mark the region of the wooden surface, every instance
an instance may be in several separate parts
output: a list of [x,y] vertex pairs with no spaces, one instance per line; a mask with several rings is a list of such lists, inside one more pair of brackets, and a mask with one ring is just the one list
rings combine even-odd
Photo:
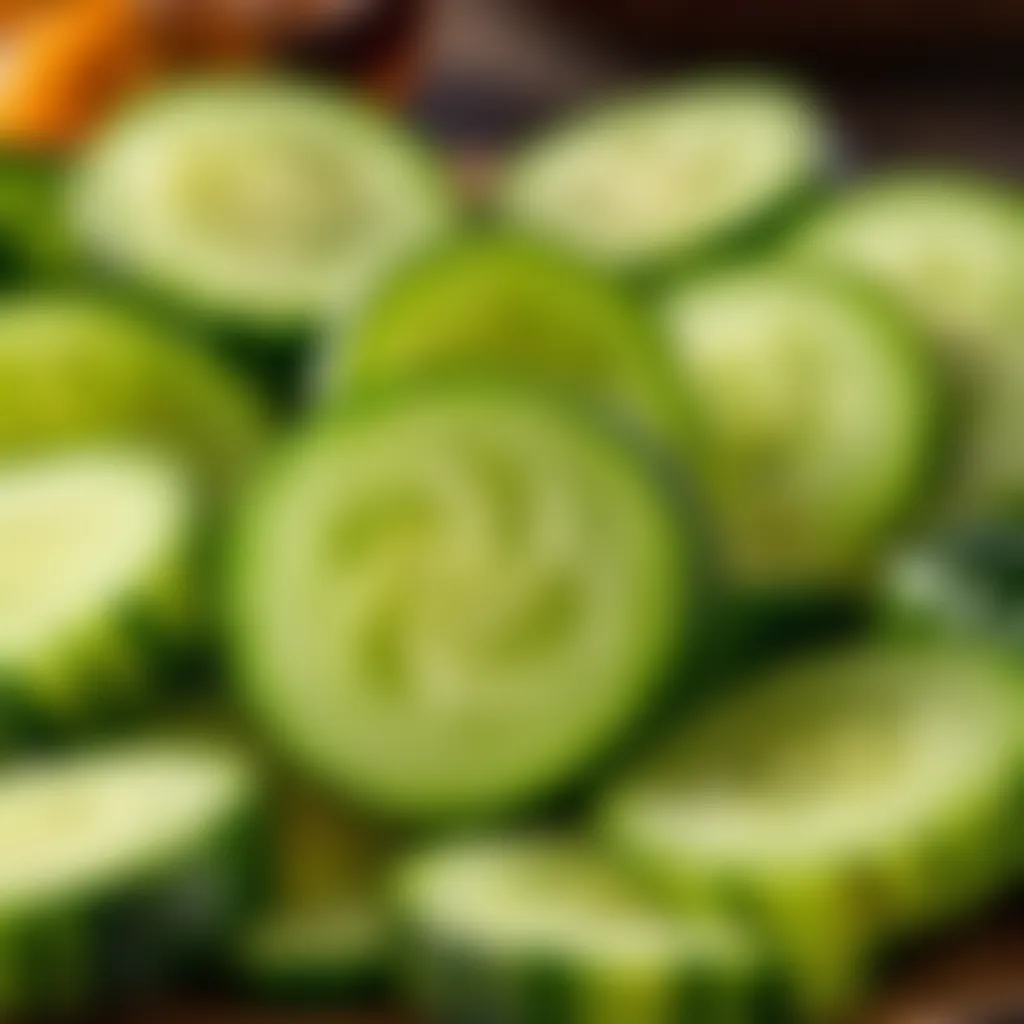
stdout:
[[[536,24],[510,0],[441,0],[443,16],[434,39],[433,69],[419,110],[430,131],[459,149],[486,150],[590,95],[618,88],[643,74],[634,63],[594,50],[548,26]],[[831,103],[849,145],[850,161],[857,169],[915,160],[976,167],[1019,179],[1024,176],[1024,75],[994,75],[982,66],[945,75],[933,68],[875,75],[870,68],[861,76],[815,70],[809,75]],[[989,1024],[1024,1024],[1024,903],[1005,908],[989,920],[940,941],[894,972],[889,984],[851,1024]],[[209,1003],[158,1007],[130,1017],[131,1024],[402,1024],[395,1016],[240,1007]]]

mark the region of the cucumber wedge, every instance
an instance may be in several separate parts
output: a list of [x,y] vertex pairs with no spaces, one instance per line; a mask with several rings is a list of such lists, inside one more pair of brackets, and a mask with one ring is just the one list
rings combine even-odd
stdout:
[[84,157],[72,201],[75,225],[83,247],[96,261],[184,311],[248,335],[250,341],[293,341],[331,311],[345,312],[411,251],[448,228],[453,206],[433,166],[404,135],[350,98],[284,81],[235,79],[193,84],[144,101],[100,135]]
[[43,292],[0,300],[0,458],[102,442],[145,443],[167,448],[193,465],[208,491],[224,495],[236,486],[262,448],[269,432],[269,419],[261,401],[213,357],[190,346],[189,341],[150,318],[95,298]]
[[1024,499],[1024,474],[1014,440],[1024,428],[1024,203],[1009,187],[971,177],[906,171],[871,181],[847,193],[799,233],[792,247],[798,256],[814,266],[831,266],[861,275],[887,291],[928,329],[936,352],[949,373],[962,406],[961,439],[945,497],[944,519],[962,520],[999,511]]
[[653,906],[595,854],[568,840],[516,837],[472,842],[415,858],[399,880],[399,903],[407,934],[409,987],[431,1020],[465,1024],[484,1020],[508,1024],[663,1024],[670,1021],[718,1021],[742,1024],[768,1019],[769,976],[754,941],[744,932],[713,916],[676,917]]
[[680,439],[682,417],[675,404],[661,339],[653,322],[608,280],[543,245],[504,233],[489,233],[460,239],[428,254],[383,291],[358,319],[353,334],[340,333],[334,340],[328,393],[404,378],[475,367],[555,381],[605,403],[675,443]]
[[696,644],[707,591],[689,519],[629,447],[559,395],[474,376],[400,388],[340,411],[295,440],[258,486],[235,539],[229,594],[233,643],[244,699],[272,738],[313,778],[390,815],[424,819],[496,812],[555,793],[620,744],[672,677],[682,677]]
[[825,175],[830,158],[827,134],[808,96],[788,85],[768,80],[714,78],[699,80],[608,106],[553,132],[513,163],[502,190],[501,203],[506,217],[616,271],[648,275],[670,263],[691,261],[764,230],[815,188]]
[[25,725],[66,726],[100,719],[148,697],[156,675],[153,659],[184,644],[195,628],[193,561],[194,501],[181,472],[151,457],[112,451],[86,451],[8,465],[0,471],[0,702],[0,737],[17,741]]
[[250,766],[225,750],[197,745],[166,746],[150,744],[89,753],[67,761],[8,770],[0,781],[0,828],[4,836],[0,867],[0,1012],[5,1020],[83,1019],[83,1013],[197,967],[244,909],[253,883],[247,849],[256,808],[256,792]]
[[887,308],[843,282],[770,264],[717,272],[694,280],[684,279],[667,290],[662,303],[676,374],[704,432],[707,450],[701,465],[735,583],[748,594],[848,591],[861,585],[897,529],[924,495],[934,469],[940,423],[938,380],[912,330]]
[[1013,840],[1021,814],[1022,698],[1020,671],[984,653],[946,644],[878,643],[805,658],[753,678],[744,692],[686,725],[669,745],[606,796],[601,812],[601,827],[659,891],[682,906],[721,905],[740,909],[786,957],[802,1001],[816,1016],[837,1010],[857,994],[865,971],[881,948],[974,908],[1017,876],[1020,845]]

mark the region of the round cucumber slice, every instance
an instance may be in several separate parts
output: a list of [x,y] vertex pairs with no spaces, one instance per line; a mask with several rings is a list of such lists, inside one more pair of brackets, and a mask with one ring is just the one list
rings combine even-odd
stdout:
[[152,744],[102,750],[54,763],[8,770],[0,784],[0,823],[5,839],[0,861],[0,1006],[4,1019],[79,1019],[86,1009],[166,979],[201,959],[223,936],[245,906],[252,881],[245,848],[257,803],[251,767],[227,750],[195,744],[175,746]]
[[0,683],[0,732],[17,734],[24,720],[67,725],[134,704],[148,694],[154,680],[153,655],[182,644],[195,629],[193,545],[196,520],[191,492],[179,471],[150,457],[121,452],[90,450],[8,465],[0,471]]
[[786,956],[803,999],[817,1012],[832,1010],[858,990],[862,971],[881,946],[972,907],[1016,876],[1020,849],[1012,840],[1020,812],[1022,702],[1019,672],[985,654],[952,645],[880,642],[814,656],[770,670],[729,702],[714,707],[683,728],[674,741],[607,796],[601,814],[603,829],[666,896],[684,905],[724,905],[741,909]]
[[190,346],[188,341],[153,320],[98,299],[55,293],[39,293],[2,300],[0,311],[0,456],[11,456],[98,442],[126,441],[167,447],[193,465],[209,491],[224,493],[233,488],[261,450],[269,432],[269,417],[258,397],[209,355]]
[[617,271],[647,273],[676,260],[689,261],[766,224],[807,193],[824,177],[830,153],[825,131],[808,97],[791,86],[766,80],[718,78],[698,81],[605,107],[554,132],[512,165],[500,199],[507,217],[594,260]]
[[573,841],[541,837],[516,837],[473,842],[418,857],[399,879],[399,901],[408,936],[409,984],[434,1019],[461,1022],[488,1020],[525,1024],[541,1021],[650,1024],[679,1020],[755,1021],[766,1018],[767,972],[752,938],[725,920],[707,915],[680,918],[655,907],[596,855]]
[[332,417],[296,440],[257,488],[236,540],[229,591],[234,643],[245,698],[271,735],[316,779],[395,816],[426,818],[499,811],[558,790],[620,742],[695,645],[705,600],[694,545],[678,508],[628,447],[554,394],[474,376],[397,389]]
[[911,330],[885,308],[845,284],[774,264],[730,270],[679,284],[667,291],[662,304],[676,373],[704,430],[707,453],[700,462],[733,576],[742,590],[754,593],[848,590],[859,582],[924,491],[935,462],[939,422],[937,381]]
[[989,512],[1024,498],[1024,476],[1013,439],[1021,432],[1024,389],[1024,202],[1008,188],[970,177],[907,171],[869,182],[839,199],[797,236],[793,247],[798,256],[815,266],[828,265],[861,275],[884,289],[927,327],[936,351],[948,370],[962,402],[962,436],[947,491],[943,518],[958,520]]
[[662,344],[653,323],[608,281],[544,246],[505,234],[489,234],[456,241],[440,252],[434,252],[388,287],[358,320],[355,335],[339,335],[333,345],[335,353],[329,391],[467,367],[484,368],[549,379],[576,388],[676,442],[681,434],[680,413],[675,407]]
[[430,162],[401,133],[350,98],[281,81],[250,79],[193,84],[143,102],[102,134],[85,155],[73,199],[74,220],[84,248],[100,262],[187,311],[252,332],[255,339],[288,339],[317,323],[329,311],[347,311],[404,256],[448,227],[453,206]]

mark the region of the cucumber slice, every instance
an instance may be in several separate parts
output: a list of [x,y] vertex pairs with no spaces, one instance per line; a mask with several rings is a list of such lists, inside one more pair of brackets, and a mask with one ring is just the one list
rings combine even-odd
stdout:
[[0,733],[16,740],[24,722],[69,725],[133,705],[147,695],[154,681],[150,656],[181,644],[194,630],[192,546],[195,521],[192,495],[180,473],[159,460],[118,451],[86,451],[8,465],[0,473],[0,716]]
[[42,279],[59,277],[68,273],[74,264],[74,248],[63,213],[64,170],[55,162],[45,158],[20,152],[0,152],[0,285],[6,289]]
[[446,229],[453,217],[451,201],[429,161],[398,131],[350,98],[281,81],[252,79],[194,84],[150,99],[113,124],[86,153],[73,199],[74,220],[84,248],[99,262],[200,317],[252,332],[254,339],[289,340],[318,322],[330,310],[346,312],[408,253]]
[[943,517],[957,521],[992,512],[1024,499],[1024,476],[1014,440],[1024,427],[1024,203],[1012,190],[980,179],[907,171],[872,181],[847,194],[798,235],[793,247],[800,257],[815,265],[828,265],[854,272],[881,286],[929,329],[933,344],[956,387],[963,407],[962,437],[948,486]]
[[664,360],[663,346],[652,322],[604,279],[543,246],[505,234],[490,234],[459,240],[440,252],[433,252],[385,290],[357,322],[355,336],[337,336],[330,391],[460,367],[480,367],[553,379],[610,404],[639,422],[678,441],[681,429]]
[[971,908],[1017,875],[1020,846],[1012,840],[1020,815],[1022,704],[1019,671],[983,653],[948,644],[877,643],[817,655],[770,671],[737,696],[684,727],[673,742],[607,796],[601,811],[602,828],[665,895],[685,906],[708,904],[741,908],[785,955],[804,1003],[818,1014],[834,1010],[857,992],[865,969],[880,947]]
[[428,818],[499,811],[548,794],[573,780],[622,739],[695,647],[705,590],[688,521],[627,447],[551,394],[475,376],[401,388],[330,418],[296,441],[258,487],[236,538],[230,589],[232,631],[243,695],[265,728],[311,777],[396,817]]
[[935,462],[938,428],[938,383],[911,330],[885,308],[843,283],[773,264],[722,271],[697,280],[680,282],[667,291],[662,304],[675,368],[705,432],[707,452],[701,464],[733,576],[742,590],[752,593],[843,591],[859,584],[902,521],[923,494]]
[[862,275],[885,289],[917,316],[940,339],[959,350],[961,359],[993,342],[1019,340],[1024,330],[1024,206],[1010,188],[966,175],[943,175],[925,171],[902,171],[871,180],[847,192],[797,234],[793,249],[808,260]]
[[507,217],[617,271],[647,274],[670,262],[692,260],[769,224],[823,179],[830,156],[826,133],[807,95],[785,84],[765,80],[716,78],[701,80],[612,105],[554,132],[512,166],[501,197]]
[[225,493],[234,487],[264,445],[269,426],[267,412],[255,395],[211,357],[155,321],[102,300],[56,293],[39,293],[0,301],[0,457],[102,441],[127,441],[167,447],[193,464],[209,490]]
[[682,1020],[745,1022],[767,1019],[767,974],[753,939],[724,920],[709,916],[677,917],[655,908],[595,854],[565,839],[514,838],[466,843],[415,859],[400,880],[400,902],[409,935],[409,985],[432,1019],[455,1022],[492,1021],[504,1024],[583,1024],[657,1024]]
[[0,828],[4,836],[0,865],[0,1013],[8,1020],[77,1019],[86,1008],[125,996],[125,991],[148,987],[199,963],[244,909],[251,885],[246,848],[256,804],[254,783],[249,765],[223,749],[195,744],[177,746],[150,744],[88,753],[59,763],[13,769],[0,782]]

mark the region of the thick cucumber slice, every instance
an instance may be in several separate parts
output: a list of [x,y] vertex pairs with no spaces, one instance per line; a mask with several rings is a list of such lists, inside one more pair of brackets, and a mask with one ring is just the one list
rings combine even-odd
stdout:
[[662,343],[652,322],[609,282],[544,246],[505,234],[489,234],[457,241],[440,252],[432,252],[386,289],[358,320],[355,335],[340,335],[334,342],[334,358],[329,391],[456,368],[481,367],[558,381],[608,404],[663,435],[679,440],[681,416],[675,405]]
[[717,273],[696,281],[683,281],[667,292],[662,305],[676,371],[704,429],[707,451],[702,466],[735,580],[749,592],[845,590],[867,572],[897,526],[921,496],[934,463],[939,422],[936,380],[911,330],[886,309],[844,284],[773,264]]
[[662,1024],[669,1021],[753,1022],[767,1019],[768,974],[752,939],[722,919],[707,916],[677,917],[655,908],[595,854],[568,841],[540,837],[471,842],[415,859],[400,880],[400,902],[408,935],[409,985],[432,1019],[461,1024],[483,1020],[511,1024]]
[[208,354],[192,349],[187,341],[149,318],[117,308],[101,300],[42,292],[26,297],[13,297],[0,302],[0,457],[102,441],[149,443],[168,448],[194,465],[209,489],[229,491],[252,462],[266,440],[269,425],[266,411],[256,396]]
[[847,194],[798,235],[793,249],[812,265],[828,265],[857,273],[885,289],[928,328],[937,352],[947,367],[963,403],[963,437],[949,488],[947,518],[969,518],[1024,498],[1024,475],[1014,439],[1021,432],[1024,389],[1024,205],[1019,196],[993,183],[967,177],[939,176],[926,172],[904,172],[870,182]]
[[552,395],[494,380],[460,378],[392,392],[327,420],[296,441],[258,487],[237,538],[230,589],[234,642],[245,697],[272,736],[315,778],[394,815],[424,818],[500,810],[545,795],[569,782],[621,740],[694,647],[705,600],[687,520],[628,447]]
[[116,451],[86,451],[8,465],[0,473],[0,732],[16,738],[24,719],[69,724],[138,702],[150,689],[155,671],[150,657],[186,640],[194,627],[192,560],[194,513],[192,495],[181,473],[160,461]]
[[222,749],[194,744],[175,746],[150,745],[95,752],[63,762],[8,771],[0,783],[0,827],[5,838],[0,858],[0,1007],[4,1019],[76,1019],[86,1007],[158,981],[188,965],[220,939],[247,902],[251,883],[245,846],[255,807],[255,789],[248,764]]
[[348,98],[279,81],[238,80],[199,84],[160,95],[128,113],[97,140],[84,159],[73,203],[81,243],[97,260],[183,308],[227,325],[253,329],[260,338],[293,337],[292,331],[313,326],[328,310],[347,311],[405,255],[444,230],[452,219],[451,202],[429,162],[396,130]]
[[675,260],[690,260],[767,224],[823,179],[829,158],[826,134],[807,96],[779,82],[710,78],[605,108],[556,132],[512,165],[501,200],[508,217],[616,271],[648,272]]
[[769,672],[731,701],[710,710],[682,730],[674,742],[608,796],[603,807],[603,828],[660,890],[683,905],[719,904],[742,909],[788,957],[803,999],[815,1010],[833,1009],[858,989],[860,970],[882,945],[974,906],[1016,875],[1020,845],[1012,840],[1021,811],[1022,706],[1019,673],[985,654],[949,645],[880,643],[822,654]]

